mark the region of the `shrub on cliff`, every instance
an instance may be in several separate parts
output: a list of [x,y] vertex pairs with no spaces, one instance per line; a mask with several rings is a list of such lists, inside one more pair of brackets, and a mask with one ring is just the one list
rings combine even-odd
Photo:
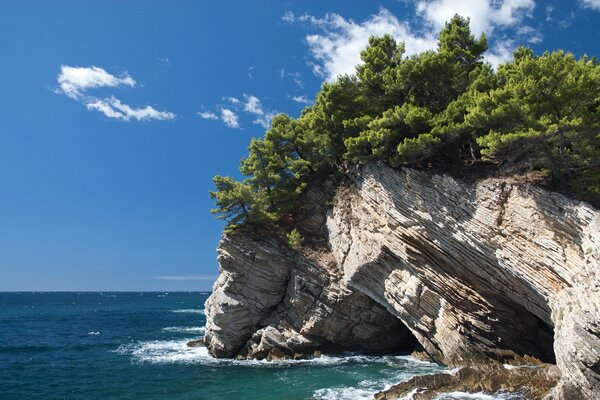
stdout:
[[303,243],[304,239],[297,229],[294,228],[293,230],[286,235],[287,236],[288,244],[292,249],[296,250],[300,249]]

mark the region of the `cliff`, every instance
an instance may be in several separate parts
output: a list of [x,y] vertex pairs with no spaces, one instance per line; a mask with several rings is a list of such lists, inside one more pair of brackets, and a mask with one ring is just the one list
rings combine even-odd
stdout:
[[212,354],[218,357],[260,358],[299,357],[315,352],[342,349],[378,351],[419,349],[438,362],[451,366],[475,367],[517,362],[525,356],[557,365],[560,382],[547,397],[557,399],[599,398],[600,390],[600,213],[590,206],[533,186],[494,178],[468,183],[443,175],[434,175],[409,169],[393,170],[378,162],[355,171],[352,184],[338,190],[331,207],[323,205],[317,192],[307,197],[308,217],[299,224],[302,232],[315,239],[298,252],[291,250],[278,235],[247,234],[223,237],[218,250],[221,273],[206,304],[207,321],[205,343]]

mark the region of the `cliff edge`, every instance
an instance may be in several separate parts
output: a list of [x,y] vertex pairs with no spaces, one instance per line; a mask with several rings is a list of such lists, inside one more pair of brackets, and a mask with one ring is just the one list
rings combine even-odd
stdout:
[[330,207],[320,204],[318,194],[306,197],[312,211],[299,227],[303,234],[316,239],[294,252],[278,234],[247,234],[225,235],[218,246],[220,275],[206,304],[206,333],[204,341],[211,354],[218,357],[259,358],[303,357],[315,352],[346,349],[372,351],[409,350],[419,349],[436,361],[452,367],[471,367],[516,362],[526,356],[557,366],[560,382],[546,397],[554,399],[592,399],[600,396],[600,213],[591,206],[539,188],[492,177],[470,184],[445,175],[435,175],[410,169],[393,170],[380,162],[357,169],[350,184],[338,190]]

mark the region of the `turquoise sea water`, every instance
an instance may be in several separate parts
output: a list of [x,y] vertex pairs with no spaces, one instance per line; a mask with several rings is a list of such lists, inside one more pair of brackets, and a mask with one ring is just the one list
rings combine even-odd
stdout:
[[[211,358],[204,348],[187,348],[186,343],[203,335],[205,318],[202,307],[209,293],[119,293],[0,293],[0,399],[7,399],[290,399],[369,399],[373,393],[410,376],[444,370],[442,366],[418,361],[405,356],[393,355],[377,357],[354,354],[327,356],[312,360],[271,363],[267,362],[220,360]],[[456,394],[447,398],[490,398],[486,396],[467,396]]]

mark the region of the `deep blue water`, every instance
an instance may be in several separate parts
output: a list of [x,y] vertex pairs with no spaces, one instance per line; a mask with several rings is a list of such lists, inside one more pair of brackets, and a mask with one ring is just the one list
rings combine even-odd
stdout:
[[290,399],[352,399],[371,398],[373,393],[391,384],[414,375],[443,370],[441,366],[417,361],[405,356],[374,357],[358,355],[326,356],[313,360],[272,363],[253,361],[216,360],[210,357],[204,348],[186,348],[186,342],[202,336],[204,324],[203,305],[209,293],[107,293],[0,293],[0,399]]

